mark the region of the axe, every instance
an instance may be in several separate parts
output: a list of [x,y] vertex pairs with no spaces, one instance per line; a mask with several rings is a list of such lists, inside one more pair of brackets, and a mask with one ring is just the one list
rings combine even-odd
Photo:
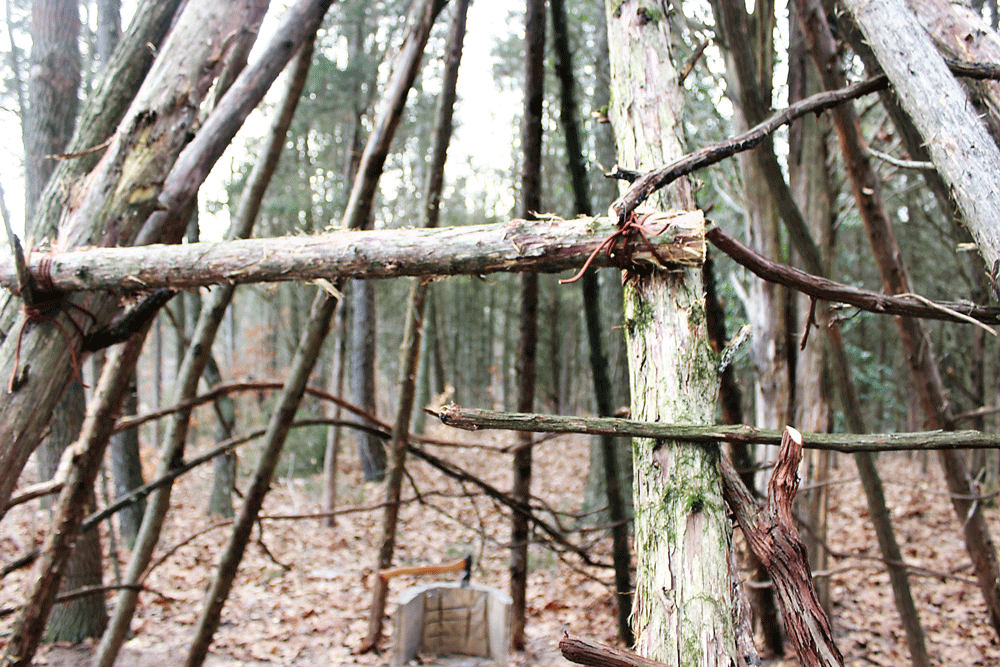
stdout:
[[403,566],[379,571],[378,577],[386,586],[391,578],[404,575],[430,575],[462,571],[462,576],[459,584],[464,588],[469,586],[471,575],[472,556],[468,555],[463,558],[452,562],[436,565],[414,566]]

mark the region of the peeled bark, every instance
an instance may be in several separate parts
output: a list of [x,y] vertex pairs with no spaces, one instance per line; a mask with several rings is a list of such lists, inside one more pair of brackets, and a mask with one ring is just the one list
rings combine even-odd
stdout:
[[[615,439],[611,435],[600,436],[600,457],[592,457],[592,464],[599,460],[603,465],[603,483],[608,517],[612,526],[613,560],[615,568],[615,597],[619,637],[628,647],[634,643],[634,637],[628,620],[632,587],[630,570],[631,560],[627,507],[622,495],[618,455]],[[565,6],[563,0],[549,0],[553,22],[553,42],[557,57],[556,73],[560,81],[561,119],[566,141],[566,152],[577,215],[589,216],[592,212],[589,183],[579,135],[572,56],[570,49]],[[607,417],[614,415],[613,389],[608,370],[608,361],[604,352],[599,283],[595,270],[588,270],[582,278],[584,310],[590,354],[590,365],[598,414]]]
[[[739,626],[729,566],[730,527],[722,495],[717,449],[671,442],[635,439],[635,540],[638,563],[633,618],[638,653],[669,664],[728,665],[737,661],[735,627]],[[625,319],[632,384],[632,415],[639,419],[707,424],[713,421],[718,382],[706,334],[700,275],[691,270],[631,273],[626,288]],[[606,3],[612,76],[612,105],[609,112],[618,139],[619,161],[624,168],[651,168],[681,155],[678,139],[681,104],[676,72],[669,56],[669,9],[660,2],[652,9],[629,0]],[[694,208],[687,181],[679,181],[653,205],[664,208]]]
[[[57,246],[129,244],[141,223],[158,207],[155,183],[162,181],[187,139],[186,133],[174,131],[178,125],[187,127],[196,120],[198,100],[207,93],[219,68],[204,65],[224,54],[224,39],[241,24],[242,18],[236,7],[221,2],[209,4],[191,3],[179,20],[99,165],[73,194],[64,211]],[[46,426],[53,407],[74,374],[73,349],[79,349],[79,336],[65,314],[58,316],[65,332],[50,322],[29,326],[21,315],[0,349],[0,377],[15,378],[17,390],[0,395],[0,501],[6,502],[28,455],[34,448]],[[98,324],[105,324],[118,308],[118,298],[100,295],[84,299],[82,304],[96,316]],[[20,360],[31,360],[30,369],[21,364],[15,369],[17,343],[21,343]]]

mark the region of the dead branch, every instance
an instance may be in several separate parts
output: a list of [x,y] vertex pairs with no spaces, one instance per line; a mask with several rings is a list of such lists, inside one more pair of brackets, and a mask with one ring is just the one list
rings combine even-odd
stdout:
[[[34,256],[28,269],[36,276],[41,270],[57,291],[143,291],[160,287],[185,288],[209,285],[344,278],[387,278],[392,277],[470,274],[477,275],[505,271],[554,272],[578,267],[618,229],[607,217],[566,220],[550,217],[536,221],[516,220],[503,223],[435,229],[402,229],[363,231],[338,231],[318,235],[186,244],[109,248],[93,248]],[[664,231],[643,241],[615,249],[616,253],[596,253],[593,264],[606,267],[626,258],[633,262],[665,262],[686,266],[700,266],[704,258],[704,218],[700,211],[662,213]],[[0,263],[0,284],[14,291],[18,284],[13,261],[5,260]]]
[[[744,425],[731,426],[723,425],[704,426],[667,424],[615,418],[594,418],[499,412],[464,408],[450,403],[441,409],[438,415],[444,424],[469,430],[488,429],[564,433],[577,433],[631,437],[655,438],[703,443],[729,442],[780,445],[782,436],[778,430],[761,429]],[[1000,436],[972,430],[947,432],[941,431],[877,434],[802,434],[805,448],[845,452],[898,451],[948,449],[986,449],[1000,447]]]
[[594,667],[665,667],[665,664],[645,658],[629,651],[602,645],[596,642],[586,639],[572,638],[567,635],[559,641],[559,648],[564,658],[574,663]]
[[762,279],[789,287],[812,297],[831,302],[844,303],[872,313],[908,316],[956,322],[967,322],[967,317],[988,324],[1000,324],[1000,308],[961,303],[934,303],[922,298],[908,295],[888,295],[860,289],[805,272],[795,268],[769,260],[745,245],[716,226],[706,231],[706,238],[721,251]]
[[[712,165],[739,153],[755,148],[779,128],[810,113],[819,113],[843,103],[887,88],[890,82],[883,73],[837,90],[819,92],[776,112],[769,118],[742,134],[702,148],[656,169],[643,173],[618,168],[607,176],[629,181],[632,186],[611,206],[622,221],[654,192],[666,186],[683,176]],[[946,61],[954,75],[978,79],[1000,79],[1000,68],[991,63],[960,63],[956,61]]]
[[747,540],[747,544],[764,565],[775,584],[787,631],[802,664],[808,666],[843,666],[843,657],[833,639],[831,626],[813,587],[805,548],[799,538],[791,509],[798,483],[797,471],[801,456],[804,438],[796,431],[786,426],[776,465],[769,483],[766,508],[759,509],[755,499],[743,484],[728,458],[720,456],[720,466],[724,482],[724,496]]

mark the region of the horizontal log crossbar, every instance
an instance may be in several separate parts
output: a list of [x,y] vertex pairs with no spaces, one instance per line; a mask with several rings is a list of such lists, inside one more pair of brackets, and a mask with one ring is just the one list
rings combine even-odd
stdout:
[[[703,426],[666,424],[616,418],[593,418],[501,412],[464,408],[450,403],[439,410],[437,415],[444,424],[469,430],[492,429],[557,433],[572,433],[667,439],[709,444],[721,441],[781,445],[782,431],[739,425],[735,426],[721,425]],[[927,450],[966,448],[979,449],[1000,447],[1000,435],[971,430],[957,431],[932,431],[905,433],[861,434],[836,434],[802,433],[804,448],[836,451],[850,453],[861,452]]]
[[[608,218],[579,218],[571,220],[550,217],[536,221],[516,220],[502,223],[435,229],[400,229],[365,231],[335,231],[323,234],[220,242],[114,248],[91,248],[59,253],[32,253],[28,267],[40,283],[60,292],[103,291],[133,292],[163,287],[184,288],[212,285],[345,278],[386,278],[408,276],[474,275],[514,271],[555,272],[578,268],[618,229]],[[701,211],[656,213],[646,225],[665,224],[663,233],[648,238],[656,253],[641,238],[630,243],[629,249],[613,248],[613,256],[601,251],[593,258],[593,266],[619,265],[627,257],[633,263],[658,263],[657,257],[680,266],[701,266],[705,255],[704,217]],[[0,261],[0,285],[15,291],[18,282],[12,260]]]

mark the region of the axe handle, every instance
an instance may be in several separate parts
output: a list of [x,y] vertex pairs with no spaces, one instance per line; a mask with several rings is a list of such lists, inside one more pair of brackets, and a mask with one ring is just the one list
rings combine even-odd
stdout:
[[403,575],[427,575],[466,571],[468,570],[471,564],[470,559],[467,557],[452,562],[436,565],[414,566],[404,566],[382,570],[378,574],[379,578],[386,583],[392,578]]

